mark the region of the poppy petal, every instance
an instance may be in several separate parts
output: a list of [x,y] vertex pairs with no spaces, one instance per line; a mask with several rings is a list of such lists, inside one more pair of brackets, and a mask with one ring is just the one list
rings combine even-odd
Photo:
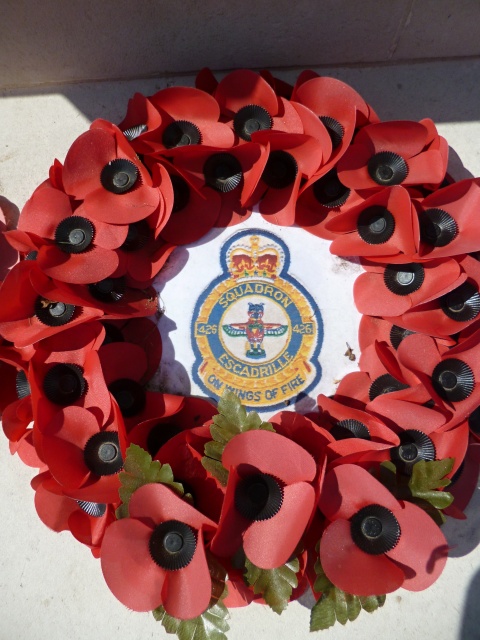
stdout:
[[363,468],[347,464],[336,468],[326,474],[319,502],[319,508],[326,517],[330,520],[339,518],[347,520],[362,508],[370,504],[379,504],[393,511],[400,508],[399,503],[387,489]]
[[112,523],[105,533],[101,551],[101,563],[103,575],[108,586],[117,599],[129,608],[135,611],[151,611],[160,605],[162,601],[162,590],[166,577],[166,572],[157,565],[152,559],[149,552],[149,541],[153,530],[141,522],[133,519],[124,519]]
[[361,596],[366,596],[390,593],[401,587],[405,579],[404,572],[384,555],[370,555],[359,549],[353,541],[351,535],[351,523],[346,520],[337,520],[327,527],[321,539],[320,550],[320,561],[327,577],[337,587],[348,593]]
[[249,560],[255,565],[263,569],[272,569],[282,566],[290,558],[304,533],[311,516],[315,503],[315,492],[312,486],[306,483],[300,482],[283,488],[283,502],[278,514],[267,520],[253,522],[244,533],[244,550]]
[[313,457],[300,446],[282,435],[263,430],[256,430],[242,433],[232,438],[225,448],[222,457],[222,463],[227,469],[245,464],[254,466],[263,473],[271,474],[287,484],[304,481],[312,481],[316,474],[316,466]]
[[405,502],[403,509],[394,512],[401,529],[401,535],[397,546],[386,554],[391,559],[413,570],[414,576],[408,571],[403,586],[406,590],[417,591],[423,590],[433,584],[442,572],[447,560],[448,546],[446,539],[440,529],[426,512],[415,505]]
[[199,533],[196,550],[190,563],[183,569],[173,572],[169,572],[163,591],[163,605],[168,614],[178,619],[190,619],[199,616],[208,608],[212,593],[212,585],[201,534]]

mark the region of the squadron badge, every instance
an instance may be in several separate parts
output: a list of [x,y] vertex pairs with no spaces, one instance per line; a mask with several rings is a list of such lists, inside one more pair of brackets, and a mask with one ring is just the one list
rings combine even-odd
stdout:
[[290,265],[290,255],[287,245],[274,234],[260,230],[250,230],[237,233],[222,246],[220,258],[222,274],[214,280],[197,301],[192,322],[192,343],[196,358],[193,372],[194,380],[209,396],[220,397],[225,390],[234,391],[246,406],[254,408],[268,408],[283,407],[302,393],[306,393],[318,383],[321,373],[318,357],[323,337],[323,327],[319,309],[310,294],[288,272]]

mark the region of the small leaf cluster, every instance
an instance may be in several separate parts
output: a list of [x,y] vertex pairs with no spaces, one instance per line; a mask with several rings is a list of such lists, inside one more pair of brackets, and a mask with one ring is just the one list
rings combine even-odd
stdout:
[[205,455],[202,459],[202,464],[209,473],[219,480],[222,485],[226,486],[228,479],[228,472],[223,466],[221,461],[223,452],[226,445],[234,436],[244,432],[261,429],[270,431],[274,431],[272,424],[262,421],[257,412],[247,413],[237,396],[232,392],[226,391],[218,403],[218,414],[214,418],[210,430],[213,440],[205,444],[204,451]]

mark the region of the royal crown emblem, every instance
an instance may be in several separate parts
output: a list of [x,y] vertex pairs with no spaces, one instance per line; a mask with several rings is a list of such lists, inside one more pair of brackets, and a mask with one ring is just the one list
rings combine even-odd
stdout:
[[194,380],[207,394],[218,398],[227,389],[236,393],[247,406],[270,409],[284,406],[295,400],[300,393],[307,393],[319,380],[322,371],[318,359],[323,336],[323,326],[319,310],[313,299],[300,283],[289,274],[290,256],[287,245],[274,234],[259,230],[250,230],[237,233],[224,244],[220,253],[221,274],[211,284],[197,301],[192,322],[192,343],[196,358],[193,373]]

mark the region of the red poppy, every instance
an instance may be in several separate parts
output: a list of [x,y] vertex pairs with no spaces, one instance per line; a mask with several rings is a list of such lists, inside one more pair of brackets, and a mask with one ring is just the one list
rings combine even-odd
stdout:
[[327,225],[343,212],[362,203],[364,199],[358,193],[342,184],[338,178],[337,171],[335,167],[325,174],[316,175],[301,187],[296,203],[295,218],[295,223],[314,235],[329,240],[333,240],[338,237],[336,233],[332,232]]
[[[454,258],[433,260],[424,263],[412,262],[405,264],[371,265],[363,265],[367,272],[359,276],[354,283],[354,299],[358,310],[363,314],[390,318],[393,323],[402,325],[401,321],[396,322],[396,318],[413,308],[441,297],[445,295],[462,284],[466,278],[458,262]],[[371,296],[373,291],[377,292],[375,296]]]
[[252,139],[251,135],[257,131],[280,131],[295,134],[304,134],[304,129],[301,117],[289,101],[277,95],[271,85],[259,74],[251,70],[241,69],[229,73],[219,82],[214,92],[214,96],[217,101],[224,119],[235,133],[235,145]]
[[139,346],[144,350],[147,360],[147,367],[144,375],[140,381],[144,383],[148,382],[156,372],[160,363],[162,352],[162,342],[160,333],[156,324],[151,320],[147,318],[134,318],[105,322],[101,322],[106,332],[103,344],[126,342],[132,343]]
[[203,146],[195,146],[179,149],[174,158],[174,166],[179,169],[181,173],[199,188],[206,186],[215,190],[221,197],[221,209],[214,226],[221,227],[231,226],[247,219],[252,213],[251,205],[256,202],[253,195],[261,176],[268,158],[268,150],[264,145],[251,142],[226,150],[220,150],[216,148]]
[[[70,304],[60,287],[60,283],[51,280],[40,271],[35,261],[28,260],[18,263],[9,273],[0,287],[0,301],[2,302],[0,312],[0,334],[19,348],[26,347],[66,329],[86,322],[102,315],[102,311],[94,308],[94,304]],[[41,281],[49,286],[45,288],[37,285]]]
[[295,442],[313,456],[317,466],[317,471],[316,476],[312,483],[316,491],[316,495],[319,495],[327,463],[327,448],[333,442],[333,438],[323,426],[319,426],[313,421],[305,416],[289,411],[281,411],[270,418],[269,422],[273,425],[275,432]]
[[361,452],[372,450],[382,450],[399,444],[399,437],[377,417],[365,411],[354,409],[321,394],[317,400],[320,411],[317,420],[319,424],[328,430],[333,440],[327,447],[327,454],[330,460],[339,458],[343,458],[345,462],[353,461]]
[[[181,482],[185,491],[192,496],[195,508],[215,522],[219,521],[224,498],[225,490],[220,484],[218,480],[212,476],[205,469],[202,464],[202,458],[204,454],[204,446],[211,438],[209,427],[201,427],[183,430],[163,444],[155,456],[162,464],[170,464],[176,481]],[[174,432],[179,427],[171,423],[161,423],[159,433],[164,437],[168,437],[169,432]]]
[[412,204],[407,190],[399,186],[393,186],[373,195],[360,204],[336,216],[326,224],[327,230],[337,234],[330,247],[330,252],[335,255],[346,256],[356,255],[366,257],[372,261],[409,262],[418,250],[419,238],[419,227],[416,214]]
[[306,106],[323,122],[329,132],[333,145],[333,151],[327,163],[322,169],[322,176],[331,169],[344,154],[350,145],[356,129],[370,123],[378,121],[376,114],[356,91],[346,84],[334,78],[324,77],[318,77],[316,73],[310,77],[306,74],[301,74],[297,80],[292,96],[293,100]]
[[204,535],[210,536],[216,529],[216,524],[178,497],[171,489],[161,484],[150,484],[137,489],[129,502],[130,517],[114,522],[106,532],[101,551],[102,570],[108,586],[117,599],[133,611],[150,611],[162,605],[170,616],[180,619],[190,619],[199,616],[208,608],[212,593],[212,585],[204,548]]
[[442,354],[439,350],[433,339],[428,336],[419,334],[413,334],[405,339],[399,347],[398,356],[403,365],[415,373],[437,405],[454,415],[448,425],[448,429],[459,424],[467,418],[480,404],[480,348],[476,334],[470,339]]
[[107,424],[101,425],[92,411],[76,406],[68,406],[56,413],[53,418],[38,436],[40,452],[52,476],[61,487],[65,495],[80,500],[104,503],[115,503],[118,499],[118,492],[120,485],[118,474],[123,467],[125,451],[121,441],[125,438],[118,432],[125,428],[119,411],[115,410]]
[[106,530],[115,520],[115,509],[118,504],[111,504],[91,502],[73,499],[64,495],[62,489],[49,472],[45,472],[35,478],[34,486],[35,490],[35,508],[40,519],[45,525],[56,532],[69,531],[80,542],[89,547],[96,558],[100,557],[100,547]]
[[74,406],[89,409],[102,425],[109,419],[112,412],[112,402],[103,378],[100,362],[97,351],[103,337],[101,325],[97,323],[89,323],[77,328],[70,329],[42,341],[37,347],[36,352],[31,362],[28,378],[30,385],[35,427],[42,431],[64,406]]
[[[136,444],[149,452],[154,457],[158,455],[161,450],[165,453],[166,449],[163,448],[170,440],[183,432],[195,429],[210,420],[218,413],[214,404],[203,398],[175,396],[163,393],[164,403],[164,409],[161,414],[153,415],[148,419],[138,423],[128,434],[129,442]],[[198,445],[199,451],[203,454],[203,437],[202,444]],[[212,440],[207,427],[208,434],[205,441]],[[197,435],[196,440],[201,436]],[[161,457],[157,458],[162,461]]]
[[319,504],[320,509],[330,522],[323,533],[320,545],[320,560],[327,577],[338,587],[348,593],[365,596],[389,593],[401,587],[413,591],[419,591],[428,587],[439,577],[446,563],[448,546],[443,534],[427,513],[412,503],[397,501],[388,490],[363,469],[354,465],[343,465],[332,470],[326,475]]
[[96,221],[118,224],[130,224],[146,218],[155,212],[158,207],[165,208],[160,188],[153,186],[151,176],[141,162],[121,131],[113,125],[105,121],[97,120],[91,126],[90,130],[81,135],[71,146],[66,156],[63,171],[63,182],[66,193],[83,202],[84,209],[88,217]]
[[179,245],[189,244],[198,240],[208,232],[216,223],[221,210],[222,200],[220,194],[213,189],[196,181],[191,174],[182,171],[177,167],[163,160],[170,177],[173,188],[173,199],[172,212],[168,221],[161,233],[161,237],[166,241]]
[[294,225],[295,219],[295,208],[301,180],[311,178],[324,160],[322,144],[318,139],[308,135],[291,133],[275,132],[269,134],[261,131],[252,135],[252,141],[270,146],[269,156],[255,192],[252,197],[252,202],[256,202],[260,197],[259,210],[265,219],[274,224],[288,226]]
[[259,430],[238,434],[226,445],[221,462],[229,471],[229,478],[218,530],[212,541],[211,551],[221,557],[231,557],[242,544],[247,556],[255,565],[265,569],[271,569],[283,565],[293,553],[311,519],[315,501],[315,492],[311,484],[317,473],[316,463],[310,454],[294,442],[276,433]]
[[[20,239],[20,231],[27,233],[38,253],[36,257],[37,264],[48,276],[62,281],[79,284],[85,284],[98,281],[111,276],[121,265],[122,254],[116,251],[125,242],[129,228],[126,224],[120,225],[110,224],[89,218],[84,206],[74,207],[72,201],[65,193],[48,185],[43,185],[36,190],[23,209],[19,222],[18,231],[10,234],[13,240]],[[35,242],[37,236],[41,237],[41,243]]]
[[159,91],[148,98],[148,102],[154,107],[160,116],[161,122],[154,130],[145,132],[133,145],[139,152],[148,154],[157,153],[167,156],[174,156],[180,147],[198,145],[202,145],[225,149],[232,147],[235,139],[234,134],[230,127],[220,121],[220,108],[216,100],[209,94],[199,89],[187,87],[169,87]]
[[[395,349],[397,349],[402,340],[414,331],[394,324],[391,321],[376,317],[363,315],[360,321],[359,330],[359,344],[361,352],[376,341],[381,342],[385,342],[390,345]],[[445,338],[435,338],[440,349],[442,348],[446,349],[456,344],[455,340],[446,336]]]
[[448,146],[445,140],[439,136],[434,124],[431,120],[425,119],[419,122],[396,121],[377,123],[366,126],[358,132],[353,143],[338,162],[338,172],[340,180],[348,187],[357,190],[377,190],[390,186],[402,184],[407,187],[417,185],[431,185],[432,189],[437,188],[445,177],[448,157]]
[[162,117],[149,98],[137,92],[129,99],[126,114],[123,120],[119,123],[118,127],[124,134],[137,154],[148,152],[149,146],[143,144],[143,141],[152,137],[158,130],[162,124]]
[[138,424],[149,420],[159,420],[166,416],[170,416],[180,410],[185,403],[184,397],[145,390],[144,382],[148,366],[147,357],[142,347],[128,342],[104,344],[99,351],[99,355],[106,384],[112,396],[118,404],[128,433]]
[[[75,285],[50,279],[35,265],[30,274],[32,285],[39,294],[47,300],[60,300],[64,303],[82,308],[79,318],[92,319],[93,314],[104,319],[120,319],[155,315],[158,310],[158,294],[153,287],[147,286],[143,289],[138,289],[130,286],[126,277],[110,277],[88,285]],[[74,313],[73,321],[77,317]],[[88,316],[87,311],[92,315]]]

